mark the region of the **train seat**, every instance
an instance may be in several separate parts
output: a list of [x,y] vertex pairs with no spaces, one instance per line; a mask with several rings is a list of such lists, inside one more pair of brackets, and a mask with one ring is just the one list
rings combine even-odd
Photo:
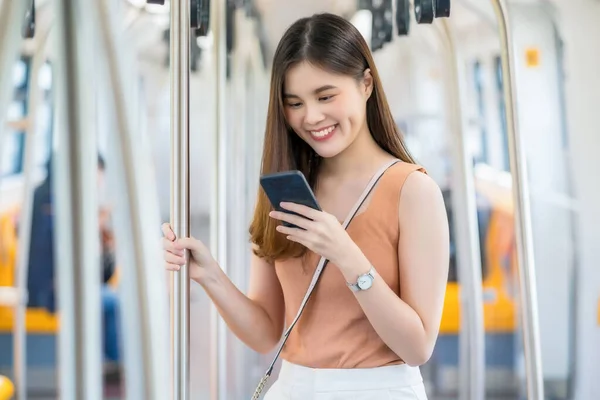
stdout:
[[[505,199],[506,195],[496,188],[492,189],[480,184],[477,192],[489,201],[490,209],[488,225],[481,242],[485,255],[484,273],[482,277],[484,331],[485,335],[485,356],[487,368],[510,369],[515,361],[516,341],[516,304],[514,299],[515,289],[511,286],[516,270],[515,248],[512,244],[514,240],[514,219],[513,210]],[[459,354],[458,337],[461,329],[460,282],[449,282],[447,286],[439,336],[433,356],[438,367],[457,367]]]
[[[27,308],[25,316],[25,323],[27,335],[27,357],[28,365],[32,367],[53,365],[56,361],[55,352],[55,342],[58,329],[58,319],[56,315],[49,312],[43,308]],[[10,288],[14,287],[16,274],[16,259],[18,243],[16,224],[19,213],[18,208],[13,208],[0,213],[0,232],[2,239],[0,243],[0,287]],[[12,337],[14,318],[14,312],[11,304],[0,304],[0,347],[5,350],[0,357],[0,371],[11,370],[13,362],[12,357],[13,342]],[[4,399],[0,394],[0,400]]]

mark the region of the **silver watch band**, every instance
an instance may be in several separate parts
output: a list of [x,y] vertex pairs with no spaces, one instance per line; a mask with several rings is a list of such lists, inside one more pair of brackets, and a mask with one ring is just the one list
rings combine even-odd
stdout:
[[370,269],[366,274],[360,275],[357,279],[356,283],[351,283],[347,282],[347,286],[354,292],[356,292],[369,289],[372,285],[372,283],[375,278],[375,270],[372,265]]

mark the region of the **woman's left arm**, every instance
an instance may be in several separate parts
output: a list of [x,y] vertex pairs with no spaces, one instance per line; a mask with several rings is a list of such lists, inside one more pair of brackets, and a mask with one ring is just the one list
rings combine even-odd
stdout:
[[[398,249],[400,272],[400,299],[378,275],[369,290],[355,292],[356,298],[376,331],[385,343],[409,365],[421,365],[428,361],[431,355],[438,335],[447,281],[449,264],[449,230],[446,212],[441,192],[436,183],[428,176],[422,173],[412,173],[406,180],[401,193],[399,205],[399,217],[400,235]],[[338,266],[348,282],[355,282],[358,276],[367,272],[372,266],[360,249],[356,248]]]

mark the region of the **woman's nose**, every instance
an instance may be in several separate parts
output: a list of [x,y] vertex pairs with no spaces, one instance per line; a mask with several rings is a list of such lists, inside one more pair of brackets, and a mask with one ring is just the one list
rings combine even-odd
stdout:
[[324,115],[318,106],[312,105],[307,105],[305,108],[306,111],[304,120],[305,124],[311,127],[316,127],[324,119]]

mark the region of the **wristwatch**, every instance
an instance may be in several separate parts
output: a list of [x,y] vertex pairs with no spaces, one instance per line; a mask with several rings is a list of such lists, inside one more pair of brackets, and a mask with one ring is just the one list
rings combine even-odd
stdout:
[[347,286],[354,292],[362,291],[367,290],[371,287],[373,282],[375,278],[375,271],[374,267],[370,267],[372,268],[365,274],[359,276],[356,283],[347,283]]

